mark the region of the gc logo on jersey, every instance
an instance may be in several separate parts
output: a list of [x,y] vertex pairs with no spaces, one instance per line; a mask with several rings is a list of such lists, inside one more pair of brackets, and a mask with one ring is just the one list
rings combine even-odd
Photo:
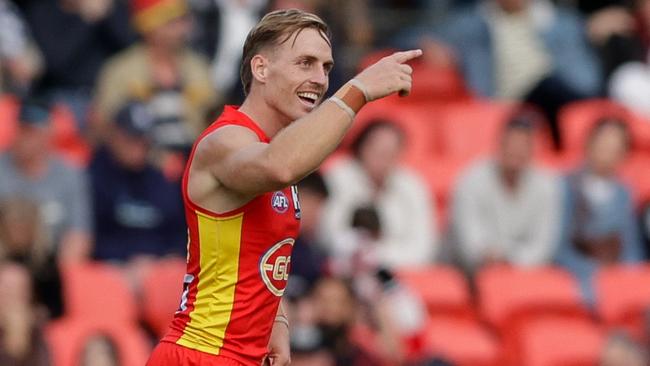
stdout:
[[283,295],[289,275],[292,248],[295,242],[294,238],[287,238],[273,245],[264,255],[261,259],[259,267],[261,276],[263,281],[271,293],[278,297]]
[[277,212],[282,214],[286,212],[288,210],[289,206],[289,201],[286,195],[281,191],[276,191],[272,196],[271,204],[273,209]]

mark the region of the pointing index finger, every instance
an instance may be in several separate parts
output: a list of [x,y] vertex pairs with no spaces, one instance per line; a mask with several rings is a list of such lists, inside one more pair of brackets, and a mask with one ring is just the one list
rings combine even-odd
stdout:
[[393,56],[397,62],[402,63],[406,62],[410,60],[418,57],[422,55],[422,50],[420,49],[416,49],[412,50],[404,51],[394,53]]

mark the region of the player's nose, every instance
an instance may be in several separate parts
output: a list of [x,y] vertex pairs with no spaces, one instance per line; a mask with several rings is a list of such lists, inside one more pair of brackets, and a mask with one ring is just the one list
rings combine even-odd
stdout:
[[328,74],[322,65],[321,67],[315,68],[315,69],[310,78],[310,82],[323,86],[327,85],[329,79],[328,78]]

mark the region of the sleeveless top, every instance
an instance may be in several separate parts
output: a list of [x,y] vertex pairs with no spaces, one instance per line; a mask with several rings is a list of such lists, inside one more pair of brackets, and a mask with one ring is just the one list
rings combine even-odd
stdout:
[[226,106],[221,116],[199,136],[194,145],[184,173],[182,186],[188,232],[187,272],[184,277],[183,291],[179,308],[163,341],[175,343],[191,349],[231,358],[247,366],[260,365],[267,352],[268,343],[280,300],[286,286],[290,267],[292,249],[299,230],[300,210],[297,190],[295,186],[257,196],[241,207],[225,213],[217,213],[201,208],[190,200],[188,193],[188,177],[196,146],[207,135],[222,127],[229,125],[243,126],[255,132],[261,142],[268,143],[271,141],[251,119],[231,106]]

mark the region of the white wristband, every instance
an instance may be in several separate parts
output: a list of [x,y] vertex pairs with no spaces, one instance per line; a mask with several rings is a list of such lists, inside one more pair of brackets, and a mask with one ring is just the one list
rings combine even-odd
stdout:
[[339,98],[335,96],[333,96],[328,99],[333,102],[338,106],[344,111],[353,119],[355,118],[356,114],[344,101]]
[[363,94],[365,98],[366,102],[370,102],[371,100],[367,92],[367,90],[365,86],[362,82],[355,78],[354,78],[349,81],[349,82],[352,86],[353,85],[359,89]]
[[288,327],[286,328],[290,328],[288,319],[284,316],[280,315],[275,317],[274,323],[277,322],[285,324]]

